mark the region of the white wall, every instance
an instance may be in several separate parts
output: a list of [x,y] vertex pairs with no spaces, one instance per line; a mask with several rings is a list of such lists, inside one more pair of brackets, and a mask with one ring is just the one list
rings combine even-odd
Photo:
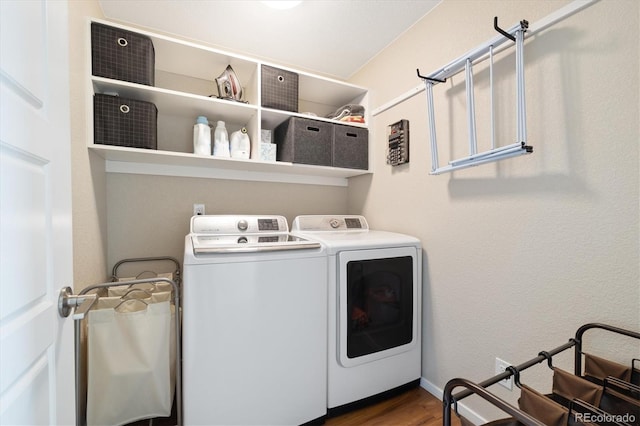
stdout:
[[[349,189],[349,212],[363,213],[374,227],[414,234],[422,240],[424,251],[423,375],[432,389],[443,388],[447,381],[458,376],[480,381],[493,376],[496,355],[517,365],[565,342],[586,322],[600,322],[640,330],[639,225],[639,6],[635,0],[604,0],[528,39],[525,46],[528,141],[534,148],[534,154],[439,176],[428,175],[431,167],[425,95],[421,94],[374,118],[375,175],[351,178]],[[371,88],[374,109],[419,84],[415,70],[428,74],[496,35],[492,27],[495,14],[507,29],[524,18],[533,23],[569,3],[565,1],[446,0],[358,72],[352,82]],[[463,73],[434,88],[442,165],[451,154],[460,157],[467,153],[464,80]],[[509,81],[495,76],[502,85],[497,92],[501,145],[515,142],[513,110],[513,48],[497,59],[496,72],[507,73]],[[394,169],[384,164],[385,126],[403,118],[410,119],[411,163]],[[481,144],[486,142],[488,116],[486,63],[476,68],[476,110]],[[522,380],[546,392],[550,389],[549,370],[542,366],[524,372]],[[469,398],[463,402],[484,417],[491,417],[493,412],[477,399]],[[620,341],[600,344],[594,351],[611,349],[627,362],[630,354],[620,355]],[[508,392],[498,386],[491,389],[515,404],[518,392]],[[570,353],[558,357],[555,364],[572,369]],[[640,347],[634,344],[624,347],[640,355]],[[447,141],[453,137],[461,147],[450,148]]]
[[108,257],[110,268],[117,261],[125,258],[149,256],[172,256],[182,262],[185,235],[189,233],[189,222],[193,212],[193,203],[205,204],[207,214],[275,214],[284,215],[290,223],[299,214],[334,214],[347,211],[347,190],[343,187],[221,180],[121,174],[110,174],[107,178],[107,210],[109,237]]
[[107,277],[107,263],[106,177],[103,160],[98,156],[87,149],[87,135],[91,134],[86,118],[91,106],[91,99],[87,93],[89,86],[85,77],[91,73],[90,60],[86,53],[90,42],[87,38],[88,30],[88,16],[102,18],[102,12],[96,1],[69,1],[68,7],[69,19],[69,48],[71,131],[72,177],[73,250],[74,286],[76,292],[89,285],[105,282]]

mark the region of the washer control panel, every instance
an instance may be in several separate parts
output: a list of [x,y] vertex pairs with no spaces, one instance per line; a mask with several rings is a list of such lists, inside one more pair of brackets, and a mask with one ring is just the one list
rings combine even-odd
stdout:
[[[262,218],[258,218],[258,230],[261,231],[271,231],[269,232],[279,231],[283,230],[281,224],[278,220],[278,218],[270,218],[266,219]],[[287,231],[286,221],[284,225],[284,230]]]
[[276,233],[288,233],[289,229],[287,223],[286,218],[282,216],[268,216],[246,215],[241,216],[231,215],[200,215],[191,217],[191,233],[219,235],[235,235],[248,233],[252,234],[267,233],[271,234]]

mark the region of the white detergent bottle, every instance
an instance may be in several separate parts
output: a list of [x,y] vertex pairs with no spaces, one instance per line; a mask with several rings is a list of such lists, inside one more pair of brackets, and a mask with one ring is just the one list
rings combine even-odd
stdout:
[[213,155],[221,157],[230,157],[229,139],[225,124],[223,121],[218,121],[214,133],[214,142]]
[[250,159],[250,141],[249,137],[247,133],[247,129],[243,127],[241,130],[233,132],[230,137],[230,154],[232,158],[245,159]]
[[194,128],[193,134],[194,154],[199,155],[211,155],[211,130],[207,118],[203,116],[198,116]]

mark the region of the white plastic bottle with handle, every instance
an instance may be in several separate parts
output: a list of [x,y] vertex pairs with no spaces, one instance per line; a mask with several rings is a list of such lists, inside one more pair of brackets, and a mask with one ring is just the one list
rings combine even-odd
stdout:
[[230,157],[229,137],[227,131],[224,121],[218,121],[214,133],[214,142],[213,155],[220,157]]
[[245,159],[250,159],[250,141],[249,137],[247,133],[247,129],[243,127],[241,130],[232,133],[230,139],[230,153],[232,158]]
[[199,155],[212,155],[211,146],[211,130],[207,118],[204,116],[198,116],[196,122],[194,126],[193,138],[194,150],[194,154]]

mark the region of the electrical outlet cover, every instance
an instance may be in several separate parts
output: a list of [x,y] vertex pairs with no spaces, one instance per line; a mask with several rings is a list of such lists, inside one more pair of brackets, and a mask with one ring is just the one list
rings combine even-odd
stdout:
[[[506,370],[511,364],[501,359],[496,357],[495,360],[495,375],[501,374],[506,371]],[[502,380],[498,383],[511,391],[513,388],[513,376],[509,376],[511,377]]]
[[193,215],[204,215],[205,213],[205,205],[203,204],[194,204],[193,207]]

